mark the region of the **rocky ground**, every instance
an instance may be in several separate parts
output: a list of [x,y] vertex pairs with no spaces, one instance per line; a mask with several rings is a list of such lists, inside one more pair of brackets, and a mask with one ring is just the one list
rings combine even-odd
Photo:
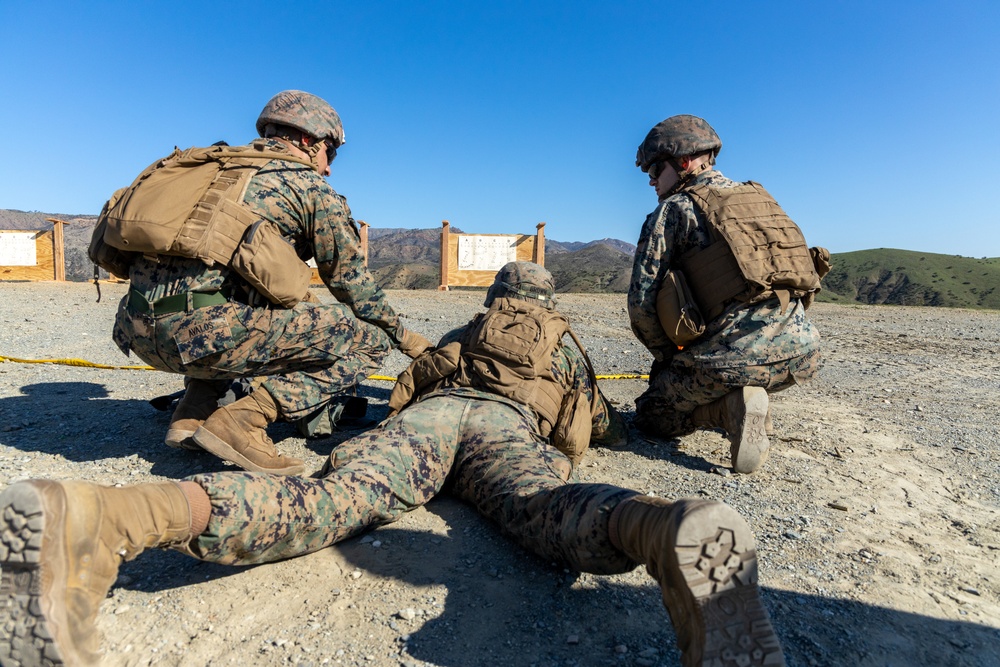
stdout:
[[[767,466],[753,476],[729,475],[727,441],[706,431],[677,441],[655,441],[634,435],[627,451],[593,450],[579,469],[582,481],[615,483],[664,497],[697,496],[724,500],[744,513],[758,535],[763,591],[791,665],[1000,665],[1000,312],[819,304],[811,311],[824,336],[826,364],[818,380],[772,397],[776,434]],[[504,666],[675,665],[679,659],[658,590],[641,569],[613,578],[575,574],[522,552],[466,506],[443,496],[395,524],[307,557],[243,570],[196,562],[172,551],[152,551],[125,565],[100,615],[109,665],[220,665]],[[151,408],[148,399],[180,389],[180,378],[156,372],[8,361],[0,364],[0,485],[35,476],[124,484],[226,469],[212,456],[168,449],[161,443],[169,415]],[[141,362],[124,358],[110,341],[109,329],[123,285],[103,284],[104,299],[96,304],[94,286],[80,283],[0,283],[0,356],[27,359],[72,358],[109,366]],[[560,304],[589,348],[599,374],[644,373],[650,358],[629,332],[623,294],[565,296]],[[480,308],[481,292],[390,291],[407,324],[433,338],[462,323]],[[325,440],[302,441],[287,424],[271,429],[281,449],[318,465],[350,431]],[[644,384],[642,380],[605,380],[602,388],[629,415]],[[374,417],[382,416],[390,382],[369,381],[364,388]],[[404,367],[404,358],[395,352],[383,372],[391,377]]]

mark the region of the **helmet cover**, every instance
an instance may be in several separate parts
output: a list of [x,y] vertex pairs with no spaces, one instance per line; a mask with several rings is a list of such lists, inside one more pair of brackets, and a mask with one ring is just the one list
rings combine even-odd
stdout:
[[498,271],[484,301],[484,306],[489,307],[496,298],[509,298],[534,302],[541,307],[551,310],[555,308],[555,291],[554,280],[550,272],[540,265],[530,262],[509,262]]
[[716,155],[721,151],[722,141],[713,128],[704,119],[691,115],[677,115],[666,119],[652,128],[637,150],[636,164],[644,172],[648,172],[651,165],[664,160],[711,151]]
[[264,136],[266,126],[270,123],[292,127],[318,140],[330,140],[335,148],[339,148],[345,140],[341,119],[333,107],[321,98],[306,92],[295,90],[287,90],[279,93],[270,99],[261,112],[256,122],[256,128],[259,136]]

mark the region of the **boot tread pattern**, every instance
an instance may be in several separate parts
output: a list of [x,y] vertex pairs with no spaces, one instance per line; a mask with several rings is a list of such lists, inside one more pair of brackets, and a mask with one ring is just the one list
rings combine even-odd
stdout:
[[[757,584],[757,566],[755,544],[749,528],[737,512],[722,503],[707,503],[682,518],[677,528],[674,550],[683,585],[692,597],[680,594],[676,599],[686,598],[687,604],[682,605],[694,616],[685,625],[685,659],[686,666],[717,667],[775,667],[785,664],[780,645],[760,596]],[[700,653],[696,647],[699,626],[703,630],[704,644]]]
[[40,566],[42,541],[45,523],[41,499],[31,490],[13,488],[6,491],[0,499],[0,566],[2,570],[0,577],[0,666],[5,667],[56,667],[64,664],[41,609],[42,575]]

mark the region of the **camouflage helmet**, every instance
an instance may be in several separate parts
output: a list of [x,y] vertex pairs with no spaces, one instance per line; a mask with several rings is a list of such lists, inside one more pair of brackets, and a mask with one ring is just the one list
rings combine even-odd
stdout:
[[540,265],[530,262],[509,262],[498,271],[484,301],[484,306],[490,307],[494,300],[498,298],[509,298],[528,301],[547,309],[553,310],[556,304],[554,296],[555,289],[554,280],[550,272]]
[[340,147],[345,141],[341,119],[332,106],[319,97],[306,92],[294,90],[287,90],[279,93],[270,99],[261,112],[256,122],[257,133],[263,138],[267,124],[282,125],[292,127],[318,140],[330,139],[336,148]]
[[676,115],[664,120],[651,129],[637,151],[636,164],[646,173],[652,164],[668,159],[697,154],[708,151],[713,151],[713,157],[719,153],[722,145],[721,139],[715,131],[704,119],[691,115]]

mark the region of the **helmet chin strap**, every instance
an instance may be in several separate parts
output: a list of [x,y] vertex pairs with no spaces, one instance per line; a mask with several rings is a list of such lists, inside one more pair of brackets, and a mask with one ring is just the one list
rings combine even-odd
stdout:
[[695,176],[712,167],[707,161],[693,168],[687,167],[683,167],[679,161],[675,158],[669,158],[668,161],[678,175],[678,180],[660,199],[662,201],[676,193],[680,190]]
[[[309,146],[299,146],[299,149],[306,153],[310,162],[316,171],[322,175],[321,167],[318,156],[321,151],[325,152],[325,140],[315,140],[313,144]],[[305,140],[305,134],[302,139]]]
[[300,157],[305,157],[313,167],[317,173],[323,174],[318,158],[320,151],[325,151],[325,140],[320,140],[316,141],[311,145],[303,145],[306,135],[303,134],[298,140],[293,140],[278,136],[270,136],[267,138],[272,138],[277,140],[286,145],[291,151],[301,153]]

